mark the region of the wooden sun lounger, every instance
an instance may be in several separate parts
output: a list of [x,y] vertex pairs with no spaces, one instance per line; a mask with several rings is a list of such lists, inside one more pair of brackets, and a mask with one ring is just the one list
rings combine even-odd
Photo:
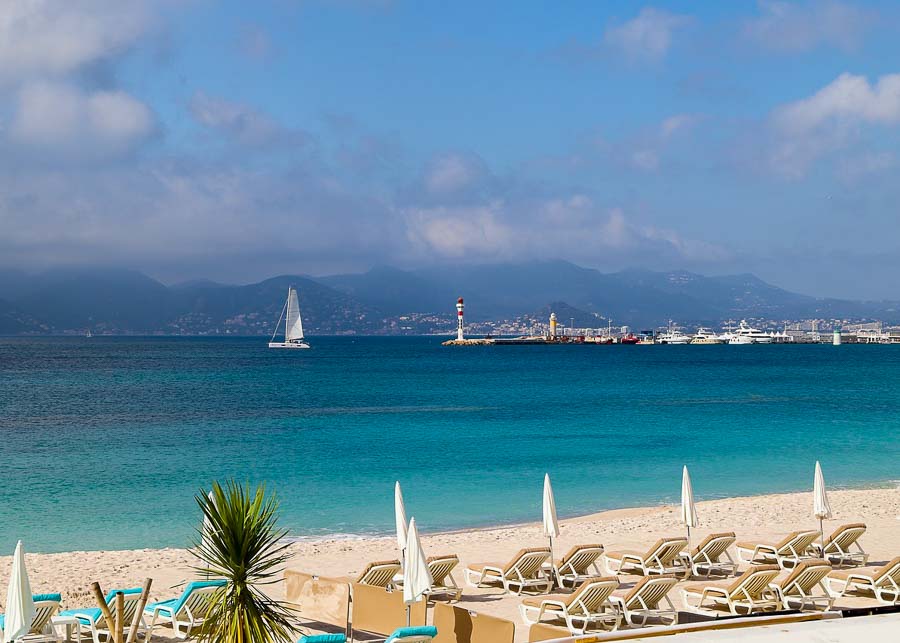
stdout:
[[608,573],[612,574],[637,570],[645,575],[654,574],[678,574],[686,577],[691,571],[690,564],[682,553],[689,541],[683,537],[665,537],[660,539],[645,551],[629,550],[606,552],[604,557]]
[[668,594],[674,588],[678,581],[675,575],[645,576],[629,590],[616,590],[609,599],[621,612],[625,623],[639,627],[645,627],[650,619],[657,619],[662,621],[666,624],[676,624],[678,619],[678,613]]
[[572,547],[555,565],[557,575],[560,585],[574,587],[586,579],[600,576],[600,571],[597,562],[604,552],[602,544],[584,544]]
[[[780,595],[784,609],[791,609],[791,602],[799,602],[799,610],[825,611],[831,609],[835,599],[829,592],[824,583],[825,577],[833,571],[831,566],[825,559],[812,559],[803,561],[794,567],[785,578],[775,580],[772,585]],[[815,594],[816,586],[823,590],[820,595]]]
[[852,569],[834,570],[826,577],[825,581],[829,591],[834,597],[841,597],[852,591],[873,593],[878,601],[889,604],[900,604],[900,555],[881,566],[870,566]]
[[514,587],[518,588],[515,594],[520,594],[527,589],[538,589],[543,593],[549,592],[552,587],[552,580],[543,575],[542,565],[550,558],[550,548],[532,548],[522,549],[506,564],[494,562],[469,564],[466,569],[466,579],[469,584],[476,587],[500,583],[506,592],[513,591]]
[[564,620],[571,633],[581,635],[590,625],[598,624],[603,628],[613,631],[617,629],[621,621],[621,615],[609,599],[613,591],[619,587],[619,581],[613,577],[597,577],[584,580],[571,594],[558,594],[525,598],[520,606],[520,612],[524,622],[529,625],[540,622],[544,617]]
[[683,598],[686,609],[701,613],[725,606],[731,614],[739,615],[743,609],[745,615],[767,611],[775,611],[780,608],[782,602],[778,591],[769,585],[782,569],[777,565],[753,565],[734,580],[687,584],[682,589]]
[[[812,545],[819,535],[818,531],[813,530],[793,531],[777,543],[754,541],[747,541],[735,543],[739,562],[751,564],[763,564],[774,563],[783,568],[796,565],[804,559],[817,558],[814,554],[810,553]],[[749,553],[749,557],[743,557]]]
[[[834,565],[843,566],[864,565],[868,562],[869,556],[862,548],[858,541],[866,530],[866,525],[862,523],[844,524],[837,528],[831,535],[827,537],[822,548],[822,557]],[[856,551],[852,551],[855,546]]]
[[734,532],[711,533],[687,554],[692,573],[697,576],[710,576],[714,573],[726,576],[736,574],[737,564],[727,550],[737,541]]

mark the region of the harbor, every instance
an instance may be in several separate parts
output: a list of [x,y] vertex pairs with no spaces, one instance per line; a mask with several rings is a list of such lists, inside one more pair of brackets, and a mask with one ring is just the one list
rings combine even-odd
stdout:
[[487,334],[481,337],[465,337],[464,299],[460,297],[457,301],[457,325],[455,338],[441,343],[445,346],[495,346],[574,345],[737,345],[764,344],[828,344],[836,346],[847,344],[900,344],[900,327],[887,326],[880,322],[871,322],[843,324],[815,321],[783,323],[780,330],[756,327],[745,319],[737,322],[727,320],[719,330],[697,325],[691,333],[670,320],[666,327],[635,332],[628,325],[614,328],[610,320],[605,328],[577,328],[573,325],[561,327],[556,312],[551,312],[546,324],[535,323],[529,333],[517,335],[497,335]]

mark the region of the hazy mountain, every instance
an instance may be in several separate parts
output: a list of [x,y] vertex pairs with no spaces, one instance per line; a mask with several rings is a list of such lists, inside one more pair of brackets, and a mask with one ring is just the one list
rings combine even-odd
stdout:
[[573,317],[577,326],[630,325],[636,328],[653,328],[671,319],[682,325],[714,325],[728,319],[879,318],[892,323],[900,320],[900,305],[890,302],[857,302],[814,298],[781,289],[750,275],[708,277],[681,271],[662,273],[638,270],[604,273],[562,261],[431,268],[407,271],[382,266],[364,273],[316,277],[286,275],[239,287],[199,279],[169,287],[136,271],[107,269],[59,269],[36,275],[0,270],[0,334],[82,332],[88,328],[98,333],[244,334],[263,335],[271,333],[285,302],[288,286],[298,287],[305,328],[312,334],[423,332],[445,331],[454,325],[456,297],[465,296],[468,320],[497,320],[525,316],[547,317],[552,308],[564,325]]
[[416,312],[425,313],[440,311],[446,309],[449,301],[454,304],[458,296],[453,287],[426,274],[421,275],[389,267],[376,267],[365,273],[338,275],[316,278],[317,281],[348,295],[360,302],[378,309],[386,314],[399,315]]

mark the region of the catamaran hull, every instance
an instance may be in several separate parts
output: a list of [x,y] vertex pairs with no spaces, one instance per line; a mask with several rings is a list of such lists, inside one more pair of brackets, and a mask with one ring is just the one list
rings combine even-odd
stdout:
[[309,349],[310,345],[304,342],[269,342],[268,347],[271,349]]

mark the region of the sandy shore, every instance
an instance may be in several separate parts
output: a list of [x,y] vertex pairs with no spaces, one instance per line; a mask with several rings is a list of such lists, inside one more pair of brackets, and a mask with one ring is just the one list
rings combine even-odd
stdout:
[[[195,561],[186,549],[72,552],[53,554],[27,554],[27,563],[34,592],[62,592],[64,609],[92,605],[88,592],[91,581],[100,581],[104,589],[137,585],[146,577],[153,578],[152,600],[162,600],[179,595],[177,586],[197,576],[190,570]],[[811,493],[786,494],[724,499],[697,503],[701,526],[695,531],[698,539],[713,531],[734,530],[739,540],[752,538],[773,539],[795,529],[810,529],[819,527],[811,514]],[[554,547],[558,555],[577,543],[602,543],[608,550],[651,545],[659,536],[683,534],[677,506],[611,510],[562,522],[562,533]],[[842,523],[862,521],[869,527],[861,542],[873,561],[884,561],[900,553],[900,489],[870,489],[830,491],[829,495],[835,518],[825,523],[826,534]],[[457,554],[464,565],[476,561],[508,559],[519,547],[546,545],[539,523],[526,525],[437,534],[422,536],[423,548],[428,555]],[[290,567],[327,576],[349,576],[359,573],[368,561],[398,557],[393,537],[358,540],[331,540],[292,543]],[[527,640],[527,629],[520,622],[517,610],[519,599],[505,596],[497,590],[476,590],[466,586],[463,607],[513,620],[517,625],[517,641]],[[6,587],[10,564],[9,557],[0,557],[0,587]],[[163,640],[172,634],[166,627],[153,632]],[[863,598],[842,599],[849,605],[867,604]],[[283,597],[282,583],[273,587],[272,595]],[[461,566],[455,574],[459,584],[465,582]]]

